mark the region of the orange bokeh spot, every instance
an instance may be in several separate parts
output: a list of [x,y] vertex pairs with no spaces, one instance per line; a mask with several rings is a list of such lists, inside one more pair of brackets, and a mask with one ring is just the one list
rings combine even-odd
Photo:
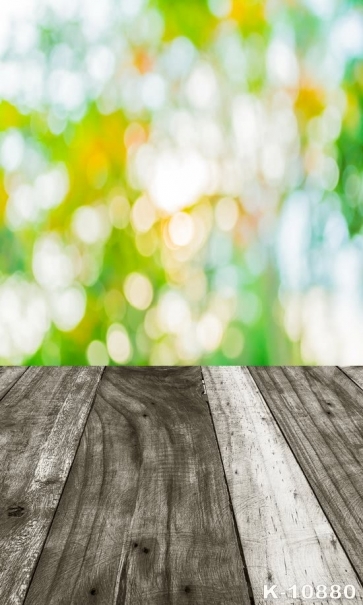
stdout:
[[124,135],[124,141],[125,145],[128,149],[135,146],[139,146],[147,140],[147,133],[144,128],[141,124],[137,122],[132,122],[127,128]]
[[149,53],[148,53],[143,49],[137,49],[134,54],[133,61],[134,66],[138,69],[139,72],[143,74],[148,72],[152,70],[154,62]]

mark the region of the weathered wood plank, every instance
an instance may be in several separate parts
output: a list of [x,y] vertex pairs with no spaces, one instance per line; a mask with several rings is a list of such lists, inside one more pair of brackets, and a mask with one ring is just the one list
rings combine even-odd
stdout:
[[27,369],[26,367],[6,366],[0,366],[0,401],[25,372]]
[[314,368],[302,367],[249,368],[256,382],[310,483],[322,507],[362,581],[363,577],[363,558],[362,554],[363,534],[363,391],[337,367],[320,367]]
[[221,463],[207,403],[202,397],[201,368],[132,368],[118,367],[105,370],[81,443],[27,597],[25,605],[83,605],[94,603],[105,605],[243,605],[250,602]]
[[[263,588],[275,585],[279,605],[298,604],[305,602],[302,598],[293,598],[289,588],[296,584],[298,596],[304,585],[354,585],[358,591],[355,603],[363,602],[363,589],[346,555],[336,537],[304,475],[247,369],[238,367],[204,367],[203,373],[236,518],[238,528],[256,605],[265,603]],[[336,599],[322,598],[317,602],[331,605]],[[350,600],[343,599],[338,602],[349,604]]]
[[20,605],[23,601],[33,571],[43,545],[85,424],[102,370],[101,368],[80,368],[76,367],[38,368],[33,367],[28,370],[2,399],[0,409],[0,603],[5,605]]
[[356,383],[359,387],[363,389],[363,366],[347,366],[343,367],[340,367],[341,371],[344,373]]

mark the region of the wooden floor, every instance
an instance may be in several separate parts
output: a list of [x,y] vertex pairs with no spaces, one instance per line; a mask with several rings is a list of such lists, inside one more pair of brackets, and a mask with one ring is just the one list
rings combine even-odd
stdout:
[[268,602],[284,605],[308,603],[363,603],[363,368],[359,367],[204,367],[160,367],[150,368],[110,367],[8,368],[0,368],[0,605],[261,605]]

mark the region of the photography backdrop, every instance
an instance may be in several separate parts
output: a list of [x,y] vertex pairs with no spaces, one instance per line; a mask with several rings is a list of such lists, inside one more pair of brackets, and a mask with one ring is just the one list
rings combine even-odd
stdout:
[[0,362],[4,364],[240,364],[360,363],[363,353],[362,249],[363,17],[361,2],[350,0],[101,0],[13,0],[0,5]]

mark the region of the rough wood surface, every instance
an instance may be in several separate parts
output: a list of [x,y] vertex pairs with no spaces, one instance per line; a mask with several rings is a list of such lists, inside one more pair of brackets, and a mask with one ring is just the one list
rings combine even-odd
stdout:
[[356,383],[359,387],[363,389],[363,366],[347,366],[343,367],[340,367],[341,371],[344,373]]
[[[343,586],[349,584],[354,585],[357,590],[356,603],[362,602],[363,590],[357,577],[311,489],[304,475],[272,416],[247,368],[233,367],[204,367],[203,372],[207,390],[237,522],[256,605],[265,603],[262,587],[276,585],[279,605],[300,604],[307,602],[300,598],[293,599],[288,589],[295,584],[300,596],[302,587],[307,584],[313,586],[339,584]],[[336,599],[324,598],[317,601],[323,605],[336,603]],[[350,604],[351,600],[341,599],[340,603]]]
[[323,509],[348,555],[363,582],[363,559],[362,555],[363,533],[363,391],[338,368],[334,367],[262,367],[249,369],[311,485]]
[[28,369],[25,367],[15,367],[10,366],[6,367],[1,365],[0,370],[0,401],[25,372]]
[[3,398],[0,406],[0,605],[20,605],[23,601],[33,570],[42,548],[86,421],[101,372],[100,368],[34,368],[27,370]]
[[180,605],[242,605],[250,602],[221,463],[207,403],[202,395],[201,368],[117,368],[105,370],[87,426],[26,600],[26,605]]

